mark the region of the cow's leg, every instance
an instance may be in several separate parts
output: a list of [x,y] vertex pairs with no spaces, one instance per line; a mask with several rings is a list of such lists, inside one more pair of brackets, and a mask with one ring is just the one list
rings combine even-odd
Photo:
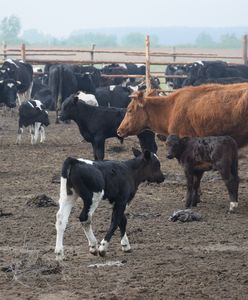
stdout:
[[103,160],[104,158],[105,141],[106,140],[95,140],[92,144],[93,147],[94,157],[95,160]]
[[108,248],[109,243],[114,233],[121,222],[125,209],[125,205],[121,204],[122,205],[119,205],[115,203],[112,214],[111,224],[109,229],[103,240],[101,241],[99,249],[99,253],[101,256],[105,256]]
[[23,128],[21,124],[19,124],[18,133],[16,143],[19,144],[21,143],[21,139],[23,131]]
[[186,201],[186,205],[185,203],[186,208],[188,208],[192,206],[193,189],[193,185],[194,181],[192,172],[188,171],[190,170],[185,170],[186,179],[187,183],[187,188]]
[[30,125],[30,129],[31,139],[31,143],[33,146],[34,143],[35,129],[34,125]]
[[221,166],[217,166],[217,170],[220,172],[221,176],[224,181],[227,188],[229,194],[230,202],[229,211],[232,212],[238,207],[238,190],[239,184],[238,169],[237,167],[233,168],[233,164],[234,166],[235,162],[233,162],[231,167],[226,163],[222,163]]
[[44,142],[46,138],[45,133],[45,129],[43,125],[41,125],[40,128],[40,143],[43,143]]
[[119,226],[121,234],[121,241],[122,251],[126,252],[130,252],[131,251],[131,247],[127,236],[126,231],[127,219],[124,213],[123,214],[123,215],[119,224]]
[[82,198],[84,202],[84,207],[81,213],[79,218],[86,236],[88,240],[89,248],[89,252],[94,255],[97,255],[98,251],[97,242],[97,240],[93,232],[91,224],[93,214],[98,206],[103,196],[104,192],[102,191],[93,193],[92,199],[88,194],[87,196],[84,190],[84,194]]
[[40,122],[35,122],[34,127],[34,144],[36,144],[38,140],[40,130],[41,124]]
[[59,209],[56,216],[56,231],[57,229],[56,244],[55,250],[56,258],[57,260],[61,260],[64,258],[63,241],[64,232],[66,227],[71,210],[75,201],[78,197],[78,196],[73,189],[71,195],[67,195],[67,179],[62,177],[61,176],[60,190]]
[[199,172],[194,172],[193,177],[193,184],[192,201],[192,206],[197,206],[197,202],[198,204],[200,201],[200,196],[199,192],[200,182],[204,172],[202,171],[197,171]]

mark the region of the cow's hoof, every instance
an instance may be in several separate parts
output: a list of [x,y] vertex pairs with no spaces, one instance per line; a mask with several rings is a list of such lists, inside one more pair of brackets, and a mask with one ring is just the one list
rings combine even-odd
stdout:
[[89,251],[92,255],[97,256],[98,254],[98,250],[96,246],[91,246],[89,249]]
[[56,251],[55,249],[56,261],[62,261],[64,259],[64,255],[63,250],[60,251]]
[[105,257],[107,252],[108,251],[103,250],[101,251],[99,251],[99,255],[102,257]]

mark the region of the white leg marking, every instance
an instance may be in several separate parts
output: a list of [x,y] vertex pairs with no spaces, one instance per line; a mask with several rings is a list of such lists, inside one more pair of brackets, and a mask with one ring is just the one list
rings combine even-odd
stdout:
[[131,247],[129,243],[128,237],[127,237],[126,233],[125,233],[121,240],[122,251],[126,252],[130,251]]
[[19,128],[19,132],[17,138],[16,143],[19,144],[21,143],[21,139],[23,131],[23,128]]
[[45,133],[45,129],[43,125],[41,125],[40,128],[40,143],[43,143],[44,142],[46,138]]
[[55,252],[56,256],[56,260],[61,260],[64,258],[63,241],[64,232],[66,227],[71,210],[74,203],[78,196],[72,188],[73,195],[67,195],[67,190],[66,186],[67,180],[66,178],[61,177],[60,191],[59,208],[59,209],[56,216],[56,231],[57,229],[56,243]]
[[31,141],[32,146],[34,143],[34,131],[35,133],[34,127],[32,124],[30,127]]
[[103,239],[100,244],[99,249],[99,253],[101,256],[105,256],[108,248],[109,244],[105,239]]
[[88,240],[89,246],[89,250],[92,254],[96,255],[98,251],[97,244],[97,240],[93,232],[91,225],[92,218],[93,214],[98,206],[100,201],[102,200],[104,193],[104,191],[102,191],[98,193],[93,193],[92,202],[92,204],[88,213],[88,220],[84,223],[82,223],[85,234]]
[[35,122],[34,131],[34,144],[36,144],[38,140],[39,134],[39,132],[41,124],[40,122]]
[[234,211],[234,209],[238,207],[238,202],[230,202],[230,206],[229,211]]

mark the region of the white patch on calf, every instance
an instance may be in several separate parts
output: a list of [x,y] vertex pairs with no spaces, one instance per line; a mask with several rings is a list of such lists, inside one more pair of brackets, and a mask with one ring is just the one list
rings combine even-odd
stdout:
[[93,161],[91,160],[79,158],[76,160],[83,162],[85,162],[87,164],[93,165]]
[[129,243],[128,236],[127,238],[126,232],[121,240],[122,251],[126,252],[130,251],[131,247]]
[[64,256],[63,245],[63,239],[64,233],[68,220],[71,210],[75,201],[78,197],[73,188],[72,190],[73,194],[71,195],[67,195],[67,179],[63,177],[61,177],[60,186],[60,194],[59,205],[59,209],[56,216],[56,231],[57,229],[56,244],[55,251],[57,260],[62,260]]
[[7,83],[7,85],[10,89],[11,88],[16,84],[12,83]]
[[101,256],[105,256],[109,245],[109,241],[108,243],[105,239],[103,239],[100,244],[99,248],[99,252]]
[[80,90],[77,94],[79,100],[84,101],[86,104],[94,106],[98,106],[98,103],[94,95],[92,94],[87,94],[81,91]]
[[35,103],[37,108],[38,107],[41,111],[42,109],[41,105],[42,107],[42,102],[39,100],[33,100]]
[[[5,61],[15,65],[18,69],[20,67],[11,59],[6,59]],[[10,70],[9,67],[8,70]]]
[[116,86],[114,85],[110,85],[109,88],[110,91],[113,91]]
[[230,206],[229,211],[233,211],[234,209],[238,207],[238,202],[230,202]]
[[201,61],[196,61],[196,64],[200,64],[200,65],[204,66],[204,63]]

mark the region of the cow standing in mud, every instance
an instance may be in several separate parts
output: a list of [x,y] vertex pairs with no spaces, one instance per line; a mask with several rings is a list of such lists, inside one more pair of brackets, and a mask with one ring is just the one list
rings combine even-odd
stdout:
[[228,191],[230,199],[230,204],[229,211],[233,211],[238,205],[238,188],[239,184],[238,169],[238,154],[237,145],[234,139],[228,136],[216,136],[199,138],[191,137],[180,138],[175,135],[169,135],[166,140],[167,152],[167,158],[170,159],[176,158],[181,166],[183,167],[187,182],[186,208],[197,205],[200,201],[199,196],[200,181],[205,171],[214,170],[218,171],[223,179]]
[[117,131],[118,135],[121,137],[138,134],[143,130],[148,128],[157,133],[167,136],[174,133],[180,137],[188,136],[193,137],[228,135],[234,138],[240,148],[248,143],[248,83],[239,83],[237,84],[225,85],[213,84],[195,87],[189,87],[183,88],[167,96],[145,96],[142,91],[132,93],[132,100],[129,105],[125,116]]
[[[95,161],[72,158],[70,157],[65,160],[62,169],[59,204],[60,206],[57,216],[56,226],[57,232],[56,246],[55,251],[57,260],[62,260],[64,255],[63,246],[63,237],[68,218],[73,205],[79,196],[84,202],[84,207],[79,218],[89,243],[89,250],[91,254],[105,256],[110,241],[118,226],[121,233],[121,244],[123,252],[129,252],[131,248],[127,237],[126,230],[127,220],[124,211],[135,195],[140,183],[145,181],[161,183],[165,178],[160,169],[160,163],[156,155],[151,152],[146,150],[142,153],[138,149],[133,149],[135,158],[124,161],[105,160],[107,161]],[[112,205],[113,209],[110,228],[104,238],[101,242],[99,248],[91,226],[92,218],[94,212],[102,199],[108,199]]]

